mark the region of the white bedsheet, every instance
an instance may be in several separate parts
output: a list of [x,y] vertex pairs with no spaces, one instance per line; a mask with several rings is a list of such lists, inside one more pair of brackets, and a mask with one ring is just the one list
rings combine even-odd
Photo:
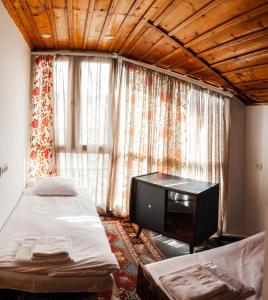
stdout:
[[198,253],[173,258],[154,263],[148,264],[145,267],[149,272],[158,286],[168,295],[165,289],[161,283],[159,277],[185,268],[191,265],[212,262],[216,264],[222,272],[227,273],[230,277],[238,279],[244,284],[254,288],[257,294],[246,299],[254,300],[261,299],[262,289],[263,270],[264,260],[264,234],[263,232],[243,240],[229,245],[206,251]]
[[[17,272],[28,274],[55,276],[84,277],[82,276],[105,276],[119,269],[118,263],[114,255],[111,251],[110,246],[103,227],[98,215],[94,204],[90,201],[88,189],[80,189],[80,194],[76,196],[40,196],[34,195],[29,191],[25,192],[18,205],[3,228],[0,233],[0,271]],[[25,238],[34,237],[42,237],[45,236],[66,236],[71,239],[73,247],[72,256],[75,262],[64,265],[38,266],[20,266],[14,262],[15,256],[19,245]]]

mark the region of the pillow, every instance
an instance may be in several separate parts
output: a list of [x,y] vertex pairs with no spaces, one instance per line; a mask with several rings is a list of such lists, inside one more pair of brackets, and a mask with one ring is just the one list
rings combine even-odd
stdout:
[[33,193],[37,195],[46,196],[74,196],[78,194],[78,189],[76,181],[72,178],[55,176],[56,177],[42,177],[37,180],[34,184],[32,190]]

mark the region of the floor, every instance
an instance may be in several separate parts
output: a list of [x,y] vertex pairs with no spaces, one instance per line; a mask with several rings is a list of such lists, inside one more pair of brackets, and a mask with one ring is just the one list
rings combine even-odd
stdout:
[[[161,234],[148,230],[147,231],[157,246],[164,255],[167,258],[171,258],[177,256],[185,255],[190,253],[189,245],[177,240],[170,238],[167,237]],[[225,237],[219,244],[218,238],[213,236],[206,242],[199,246],[194,248],[195,253],[198,252],[211,249],[220,246],[239,240],[237,238],[233,239],[234,238],[228,239],[228,237],[226,241]]]
[[179,241],[167,237],[161,234],[159,234],[155,232],[147,230],[153,240],[162,253],[164,254],[166,258],[169,258],[182,255],[189,254],[189,245]]

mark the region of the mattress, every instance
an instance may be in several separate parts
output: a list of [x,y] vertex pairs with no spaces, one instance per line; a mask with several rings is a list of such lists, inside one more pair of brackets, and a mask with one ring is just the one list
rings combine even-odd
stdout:
[[[118,263],[111,249],[102,224],[98,216],[94,203],[90,200],[88,189],[80,189],[78,196],[41,196],[33,195],[30,190],[26,190],[23,195],[17,206],[6,222],[0,233],[0,288],[10,288],[36,292],[40,291],[44,292],[65,291],[100,291],[112,287],[113,280],[111,274],[119,269]],[[25,238],[34,237],[44,237],[46,236],[65,236],[71,239],[72,243],[72,256],[74,262],[62,265],[38,266],[25,266],[19,265],[14,262],[16,252],[20,244]]]
[[182,269],[191,265],[207,263],[212,262],[216,264],[222,272],[227,273],[230,277],[238,279],[244,284],[254,288],[256,292],[256,294],[246,299],[254,300],[261,299],[262,291],[263,270],[264,262],[264,232],[258,234],[238,242],[225,246],[202,252],[173,258],[158,262],[146,265],[145,267],[157,285],[164,291],[167,296],[171,299],[159,280],[159,277]]

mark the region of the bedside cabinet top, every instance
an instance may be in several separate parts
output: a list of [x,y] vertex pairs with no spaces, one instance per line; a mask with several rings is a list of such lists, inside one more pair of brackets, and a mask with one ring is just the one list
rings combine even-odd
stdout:
[[167,174],[160,173],[156,172],[157,173],[152,173],[135,177],[136,180],[146,183],[159,186],[166,189],[175,191],[180,192],[184,192],[195,195],[203,192],[219,184],[217,183],[213,183],[184,178]]

